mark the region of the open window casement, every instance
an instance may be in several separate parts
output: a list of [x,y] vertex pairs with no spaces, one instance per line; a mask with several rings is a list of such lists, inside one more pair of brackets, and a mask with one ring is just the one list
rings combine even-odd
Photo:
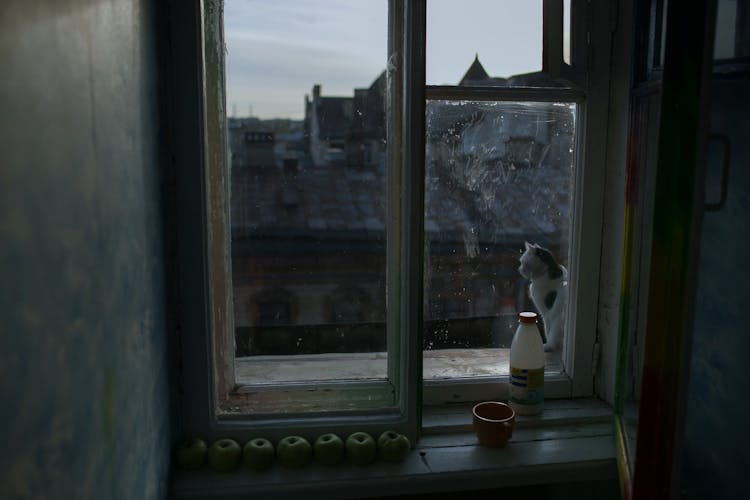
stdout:
[[[393,428],[415,440],[419,423],[418,395],[420,381],[421,353],[416,348],[420,326],[421,285],[419,275],[420,222],[413,205],[420,200],[412,194],[420,172],[403,167],[421,163],[423,127],[424,92],[403,92],[403,88],[424,88],[411,82],[424,82],[423,47],[417,42],[424,31],[424,5],[418,2],[383,1],[383,32],[389,43],[383,57],[385,96],[384,110],[387,153],[384,170],[376,176],[383,183],[369,187],[381,191],[388,222],[378,243],[385,257],[383,299],[376,299],[389,305],[381,318],[359,329],[377,330],[388,350],[379,355],[383,367],[370,376],[323,376],[311,379],[305,370],[287,380],[260,380],[244,373],[236,355],[235,308],[244,307],[231,284],[240,279],[234,266],[244,234],[232,225],[232,183],[237,172],[230,168],[243,159],[228,153],[232,131],[227,120],[225,93],[224,1],[204,1],[174,13],[174,40],[180,49],[174,62],[176,74],[194,74],[182,82],[174,101],[201,103],[194,107],[176,106],[176,134],[187,146],[176,151],[180,218],[180,254],[183,412],[186,432],[211,437],[230,434],[241,440],[259,434],[278,439],[292,430],[309,438],[334,429],[343,435],[360,429],[374,433]],[[257,300],[242,312],[271,332],[289,333],[289,319],[306,312],[289,291],[271,275],[272,286],[251,295]],[[347,294],[343,283],[322,307],[331,318],[360,317],[367,292]],[[300,192],[283,188],[279,195],[290,211],[300,200]],[[257,134],[244,134],[239,138],[258,150],[264,147]],[[301,327],[291,333],[302,338],[310,329]],[[328,158],[336,158],[333,145],[325,149]],[[296,175],[288,165],[278,173]],[[316,238],[317,246],[326,245],[325,239]],[[290,366],[298,363],[285,356]],[[271,367],[284,363],[281,357]],[[293,250],[294,241],[285,247]]]
[[[526,240],[547,247],[570,272],[565,344],[561,353],[547,354],[545,392],[547,397],[591,396],[596,348],[596,306],[589,298],[598,296],[604,171],[594,166],[605,163],[608,73],[607,58],[599,58],[597,67],[591,66],[589,39],[599,44],[603,52],[610,40],[605,36],[586,33],[592,17],[608,19],[609,10],[601,6],[595,9],[584,2],[545,1],[539,4],[539,61],[535,71],[504,77],[489,76],[478,56],[458,85],[428,85],[426,89],[425,256],[425,302],[424,403],[433,405],[507,397],[508,350],[517,322],[517,311],[534,307],[527,295],[527,284],[518,274],[518,258]],[[472,26],[477,12],[458,13],[450,11],[451,23],[443,23],[427,6],[427,71],[430,75],[430,49],[463,22]],[[445,224],[441,213],[452,212],[450,224]],[[484,335],[484,344],[471,344]]]
[[631,102],[623,266],[622,270],[615,427],[618,465],[623,498],[675,498],[679,496],[687,379],[690,369],[690,348],[694,321],[698,252],[704,203],[704,164],[708,130],[707,102],[710,86],[712,40],[714,36],[715,2],[683,4],[655,2],[638,3],[635,60],[641,64],[634,68],[635,79]]

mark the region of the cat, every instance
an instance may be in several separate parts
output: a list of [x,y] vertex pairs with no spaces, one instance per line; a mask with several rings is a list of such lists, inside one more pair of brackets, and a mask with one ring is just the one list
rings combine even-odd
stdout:
[[525,250],[520,259],[519,274],[531,281],[529,288],[529,294],[538,311],[542,316],[546,337],[545,352],[556,351],[561,349],[564,336],[565,318],[567,303],[567,290],[568,270],[563,266],[558,264],[550,251],[538,245],[525,242]]

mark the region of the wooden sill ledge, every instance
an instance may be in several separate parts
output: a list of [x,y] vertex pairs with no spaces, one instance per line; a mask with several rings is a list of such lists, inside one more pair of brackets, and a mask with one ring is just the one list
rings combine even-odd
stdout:
[[254,472],[241,469],[231,473],[217,473],[205,468],[198,471],[175,471],[173,489],[175,498],[210,498],[214,499],[255,498],[285,498],[316,499],[355,498],[485,489],[617,478],[611,408],[595,399],[545,401],[545,412],[539,417],[519,417],[511,440],[505,449],[489,449],[477,446],[475,436],[471,433],[470,406],[427,408],[424,413],[424,434],[405,461],[398,464],[379,462],[363,467],[346,464],[330,467],[313,464],[300,470],[288,470],[276,465],[268,471]]

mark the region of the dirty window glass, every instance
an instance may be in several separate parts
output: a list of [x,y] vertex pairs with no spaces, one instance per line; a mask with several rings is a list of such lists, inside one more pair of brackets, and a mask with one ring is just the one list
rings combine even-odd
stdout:
[[[518,273],[519,259],[525,241],[540,244],[551,251],[561,265],[567,266],[575,149],[576,104],[570,103],[451,101],[433,100],[426,105],[425,267],[424,379],[507,374],[507,354],[517,322],[517,312],[534,308],[526,293],[528,283]],[[547,370],[555,369],[548,361]]]

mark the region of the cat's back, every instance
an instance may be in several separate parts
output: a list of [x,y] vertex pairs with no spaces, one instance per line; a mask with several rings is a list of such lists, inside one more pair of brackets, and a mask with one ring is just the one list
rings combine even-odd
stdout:
[[531,280],[529,287],[529,293],[535,305],[539,311],[544,313],[559,309],[559,304],[567,299],[567,292],[568,270],[563,266],[559,266],[563,274],[558,278],[553,280],[547,279],[543,279]]

